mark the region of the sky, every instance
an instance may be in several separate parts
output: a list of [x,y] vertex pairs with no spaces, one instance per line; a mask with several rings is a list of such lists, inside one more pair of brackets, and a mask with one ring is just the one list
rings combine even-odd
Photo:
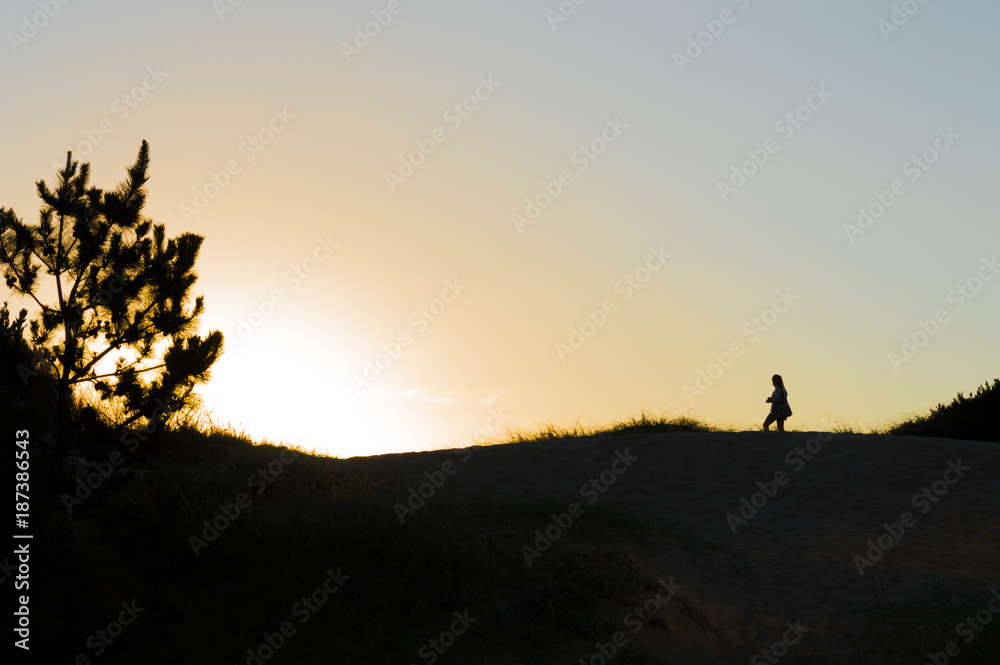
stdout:
[[173,236],[189,231],[204,236],[194,291],[206,299],[201,331],[222,330],[226,347],[201,395],[214,420],[253,435],[343,457],[446,447],[546,426],[598,426],[639,414],[688,415],[726,426],[756,429],[767,415],[772,373],[783,375],[794,414],[786,426],[808,430],[881,425],[931,407],[999,375],[1000,294],[996,178],[1000,6],[991,2],[720,0],[702,2],[619,0],[342,0],[335,3],[251,0],[104,1],[6,0],[0,9],[0,205],[36,222],[35,180],[52,181],[67,152],[92,165],[92,183],[112,189],[148,139],[152,163],[146,214]]

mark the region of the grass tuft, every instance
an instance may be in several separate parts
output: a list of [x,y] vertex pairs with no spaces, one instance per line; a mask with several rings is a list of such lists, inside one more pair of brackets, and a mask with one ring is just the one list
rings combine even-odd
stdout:
[[687,416],[667,417],[663,415],[654,416],[642,411],[639,415],[608,425],[593,427],[587,427],[577,423],[571,427],[561,427],[551,424],[543,425],[534,431],[512,430],[506,439],[486,443],[486,445],[499,445],[515,443],[526,443],[610,435],[651,434],[689,432],[723,432],[735,430],[718,426]]

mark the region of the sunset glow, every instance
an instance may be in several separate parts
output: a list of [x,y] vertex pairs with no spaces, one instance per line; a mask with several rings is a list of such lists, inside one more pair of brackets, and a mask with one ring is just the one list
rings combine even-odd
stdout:
[[253,436],[343,456],[435,448],[543,425],[598,425],[639,413],[688,414],[741,429],[760,426],[773,373],[784,375],[796,429],[886,423],[970,390],[997,374],[1000,291],[995,173],[998,52],[993,33],[1000,7],[926,2],[904,22],[893,18],[893,3],[691,2],[286,2],[62,3],[41,27],[32,22],[40,3],[15,0],[0,9],[4,34],[0,203],[32,222],[39,211],[34,181],[52,181],[67,152],[92,165],[94,185],[113,187],[145,138],[153,159],[146,214],[173,236],[188,230],[205,236],[194,291],[207,299],[201,330],[225,333],[225,351],[201,393],[212,418]]

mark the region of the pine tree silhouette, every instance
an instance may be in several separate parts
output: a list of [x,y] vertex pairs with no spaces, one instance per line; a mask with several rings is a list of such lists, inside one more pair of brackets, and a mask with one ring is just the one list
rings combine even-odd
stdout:
[[[164,227],[142,216],[150,163],[148,142],[143,140],[135,163],[127,171],[127,178],[111,192],[89,186],[90,165],[74,162],[70,151],[53,191],[42,181],[35,183],[42,202],[38,224],[26,224],[9,209],[0,207],[0,265],[8,288],[34,302],[36,313],[27,326],[37,362],[18,365],[22,381],[51,381],[56,394],[53,469],[61,463],[69,443],[70,412],[77,386],[90,383],[109,407],[106,414],[119,428],[149,423],[155,418],[166,419],[191,404],[195,385],[206,382],[223,346],[223,334],[216,330],[202,338],[196,334],[199,318],[205,309],[202,295],[192,299],[191,289],[198,277],[193,269],[204,237],[189,232],[167,240]],[[43,303],[41,292],[55,293],[55,303]],[[114,360],[114,370],[101,362]],[[41,270],[51,281],[40,278]]]

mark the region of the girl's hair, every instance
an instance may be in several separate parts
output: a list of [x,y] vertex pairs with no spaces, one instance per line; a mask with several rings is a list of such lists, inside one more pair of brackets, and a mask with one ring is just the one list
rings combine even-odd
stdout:
[[782,377],[778,374],[774,374],[771,381],[776,382],[776,383],[779,387],[784,388],[783,381]]

